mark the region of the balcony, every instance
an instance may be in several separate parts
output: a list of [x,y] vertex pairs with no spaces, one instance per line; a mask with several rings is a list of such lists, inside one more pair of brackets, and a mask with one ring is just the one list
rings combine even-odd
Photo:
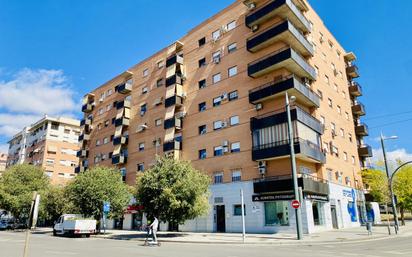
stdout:
[[82,107],[82,112],[87,113],[88,113],[92,112],[94,108],[94,104],[92,103],[86,103],[88,104],[84,104]]
[[127,162],[127,156],[120,154],[116,155],[113,155],[112,158],[112,164],[115,165],[126,164]]
[[166,87],[167,87],[171,86],[175,84],[179,84],[182,85],[183,83],[182,75],[178,74],[176,74],[166,79]]
[[372,150],[371,146],[367,145],[362,145],[358,146],[358,152],[360,157],[371,157],[373,156],[372,151]]
[[178,64],[183,65],[184,58],[182,57],[184,56],[179,55],[175,54],[177,55],[174,55],[170,57],[166,60],[166,67],[173,66],[171,65]]
[[87,169],[87,167],[84,167],[79,166],[75,167],[74,173],[75,172],[77,174],[83,172],[85,172]]
[[182,150],[182,142],[181,142],[174,140],[173,141],[167,142],[166,141],[163,145],[163,151],[166,152],[177,150]]
[[116,91],[122,94],[127,94],[131,92],[132,90],[132,83],[134,83],[130,80],[126,82],[118,85],[117,87],[116,85]]
[[361,103],[354,103],[352,106],[352,113],[355,115],[362,116],[366,114],[365,110],[365,106]]
[[306,18],[302,13],[291,0],[274,0],[250,14],[245,17],[245,23],[247,27],[251,28],[255,25],[259,25],[271,19],[276,16],[286,19],[290,20],[298,29],[304,32],[310,32],[311,28],[310,22]]
[[299,55],[296,51],[291,48],[284,48],[261,58],[253,62],[248,65],[248,75],[253,78],[257,78],[267,74],[275,70],[279,69],[284,68],[297,75],[303,78],[308,78],[311,80],[316,80],[317,75],[315,69],[311,65],[307,63],[305,59]]
[[308,107],[314,107],[318,108],[320,104],[320,100],[319,96],[293,76],[289,76],[280,80],[274,81],[261,86],[249,91],[249,103],[256,104],[263,101],[278,97],[284,97],[285,92],[296,97],[298,101],[302,103]]
[[116,119],[115,122],[115,127],[124,126],[129,126],[130,120],[128,118],[122,117],[123,118]]
[[350,86],[349,87],[349,93],[353,96],[357,97],[362,96],[362,89],[358,82],[352,82]]
[[88,150],[81,150],[77,152],[76,156],[80,158],[88,158],[89,152]]
[[360,77],[359,71],[357,66],[353,64],[346,67],[346,72],[349,77],[353,79],[353,78],[357,78]]
[[[280,141],[267,144],[254,146],[252,150],[252,159],[255,161],[272,159],[290,157],[290,151],[289,140]],[[322,151],[319,146],[309,141],[299,138],[294,138],[294,147],[296,158],[302,159],[306,161],[318,163],[325,163],[326,159],[325,155]]]
[[82,134],[80,135],[78,140],[81,141],[89,141],[90,139],[90,134]]
[[128,143],[128,137],[122,136],[121,137],[117,137],[113,139],[113,145],[127,145]]
[[170,118],[172,119],[168,119],[164,121],[164,129],[169,129],[174,127],[176,129],[181,129],[182,127],[182,120],[178,118]]
[[131,106],[131,102],[127,100],[123,100],[125,101],[120,101],[116,103],[116,109],[129,108],[130,110]]
[[356,135],[361,136],[368,136],[368,126],[365,124],[360,124],[355,126],[355,131]]
[[81,128],[82,127],[86,125],[90,125],[88,126],[92,125],[92,120],[90,119],[82,119],[80,123]]
[[165,100],[165,108],[171,107],[171,106],[175,105],[179,106],[183,105],[183,98],[179,96],[175,95],[175,96],[170,97]]
[[[269,127],[285,123],[287,123],[287,114],[284,110],[284,112],[272,112],[259,116],[251,118],[251,130],[254,131],[260,129]],[[297,107],[291,110],[291,121],[298,121],[304,124],[319,134],[323,134],[324,130],[323,125],[316,118],[302,110],[301,108]]]
[[304,56],[313,56],[314,52],[313,46],[298,30],[291,22],[286,20],[279,23],[262,32],[257,35],[252,37],[247,40],[247,50],[254,53],[275,43],[280,41],[286,43],[295,49]]

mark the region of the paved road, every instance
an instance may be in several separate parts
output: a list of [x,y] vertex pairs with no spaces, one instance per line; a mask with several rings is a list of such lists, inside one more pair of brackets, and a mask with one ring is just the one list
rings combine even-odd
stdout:
[[[358,242],[354,243],[320,244],[322,245],[266,245],[262,246],[254,245],[216,245],[206,244],[202,245],[169,243],[165,243],[160,247],[143,247],[141,242],[113,240],[96,238],[78,238],[74,239],[70,238],[53,237],[48,234],[35,234],[31,236],[29,257],[121,257],[125,256],[174,257],[249,257],[253,256],[266,257],[280,256],[301,257],[307,256],[312,257],[348,256],[371,257],[402,256],[412,256],[412,236],[401,236],[389,239]],[[24,240],[24,233],[2,231],[0,234],[0,257],[21,257]]]

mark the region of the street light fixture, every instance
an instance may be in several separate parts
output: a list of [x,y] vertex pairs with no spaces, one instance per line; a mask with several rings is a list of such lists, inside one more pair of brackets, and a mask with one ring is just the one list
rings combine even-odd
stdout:
[[[392,184],[391,177],[389,173],[388,165],[387,160],[385,148],[384,143],[385,140],[391,140],[398,139],[398,136],[396,136],[384,137],[382,133],[381,134],[380,138],[381,142],[381,146],[382,148],[384,161],[386,174],[388,179],[388,187],[389,189],[392,206],[394,219],[395,225],[395,232],[397,235],[399,228],[397,212],[396,204],[393,191],[393,187],[390,185]],[[389,227],[391,225],[388,225],[388,229]]]
[[[287,91],[286,94],[286,108],[288,124],[288,134],[289,140],[290,152],[292,171],[292,175],[294,195],[295,200],[297,200],[301,201],[300,196],[298,185],[297,173],[296,164],[296,160],[294,148],[294,136],[292,123],[291,116],[290,106],[296,101],[296,97],[294,96],[289,97]],[[302,216],[301,209],[300,207],[295,209],[296,223],[297,233],[297,237],[298,241],[303,239],[302,226]]]

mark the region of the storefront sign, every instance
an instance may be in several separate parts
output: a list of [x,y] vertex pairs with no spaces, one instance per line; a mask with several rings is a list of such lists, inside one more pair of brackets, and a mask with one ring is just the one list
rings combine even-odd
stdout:
[[143,206],[139,205],[130,205],[132,206],[128,206],[125,212],[126,214],[130,214],[137,213],[142,210],[143,210]]
[[312,200],[328,202],[329,200],[329,196],[325,195],[314,194],[306,193],[305,192],[304,198],[308,200]]
[[253,195],[252,197],[252,201],[255,202],[275,201],[287,201],[292,200],[295,198],[293,194],[267,194],[263,195]]

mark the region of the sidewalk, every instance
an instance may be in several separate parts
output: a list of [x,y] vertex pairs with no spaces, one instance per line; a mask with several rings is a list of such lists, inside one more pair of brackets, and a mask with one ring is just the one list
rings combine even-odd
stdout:
[[[370,237],[365,227],[351,228],[322,232],[308,235],[304,235],[304,240],[297,242],[295,235],[289,234],[246,234],[245,244],[266,244],[289,245],[336,243],[353,242],[368,240],[376,240],[388,238],[388,231],[386,226],[374,226]],[[158,237],[160,242],[180,243],[211,244],[242,244],[242,235],[233,233],[202,233],[180,232],[158,232]],[[143,232],[120,230],[108,230],[106,235],[96,235],[97,238],[103,238],[117,240],[125,240],[144,241],[147,234]],[[398,236],[403,236],[412,235],[412,223],[410,222],[402,227]],[[392,237],[395,236],[392,226]]]

